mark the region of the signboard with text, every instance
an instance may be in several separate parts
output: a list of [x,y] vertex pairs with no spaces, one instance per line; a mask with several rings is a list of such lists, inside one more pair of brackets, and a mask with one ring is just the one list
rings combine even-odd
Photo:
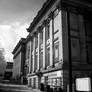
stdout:
[[88,78],[77,78],[76,81],[76,91],[91,91],[91,78],[87,77]]

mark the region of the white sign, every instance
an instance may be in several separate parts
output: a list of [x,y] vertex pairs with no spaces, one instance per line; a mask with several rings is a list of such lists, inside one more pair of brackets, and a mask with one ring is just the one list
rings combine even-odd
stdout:
[[89,78],[77,78],[76,81],[76,90],[79,91],[91,91],[91,79]]

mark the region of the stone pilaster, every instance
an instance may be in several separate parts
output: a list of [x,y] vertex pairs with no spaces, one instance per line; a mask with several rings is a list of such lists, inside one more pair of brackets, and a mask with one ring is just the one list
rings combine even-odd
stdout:
[[46,41],[45,37],[46,39],[45,35],[46,31],[45,30],[45,26],[43,29],[43,70],[45,68],[45,64],[46,56],[45,58],[46,50]]
[[35,37],[34,35],[33,42],[33,73],[35,70]]
[[60,9],[58,16],[60,20],[59,21],[59,25],[58,23],[59,27],[59,61],[61,62],[63,59],[63,52],[62,39],[62,18],[61,20],[62,16],[61,14],[62,14],[61,10]]
[[32,56],[31,49],[31,40],[30,43],[30,48],[29,59],[29,74],[31,71],[31,54]]
[[54,28],[54,22],[53,17],[53,13],[52,11],[49,17],[51,18],[50,23],[50,66],[54,67],[54,40],[53,42],[54,38],[54,34],[53,36]]
[[53,36],[52,23],[52,19],[50,22],[50,66],[53,66],[53,60],[54,62],[53,57],[53,53],[54,55],[53,50]]
[[40,54],[40,32],[38,32],[38,62],[37,67],[38,65],[37,69],[39,70],[39,66]]

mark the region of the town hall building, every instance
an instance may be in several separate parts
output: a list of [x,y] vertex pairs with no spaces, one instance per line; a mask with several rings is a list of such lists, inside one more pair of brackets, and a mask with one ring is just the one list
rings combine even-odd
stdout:
[[92,27],[92,2],[84,0],[47,0],[42,7],[27,30],[29,33],[26,44],[26,61],[25,61],[27,65],[27,72],[28,86],[35,88],[39,88],[42,86],[39,84],[43,84],[45,88],[48,84],[49,86],[49,87],[53,89],[56,88],[57,90],[61,88],[64,92],[65,92],[72,89],[73,92],[76,90],[76,79],[79,78],[91,78],[92,74],[92,53],[91,55],[92,49],[92,31],[91,33]]

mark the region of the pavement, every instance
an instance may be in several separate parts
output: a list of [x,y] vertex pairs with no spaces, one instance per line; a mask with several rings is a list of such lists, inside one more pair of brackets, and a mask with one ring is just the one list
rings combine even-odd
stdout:
[[28,89],[33,91],[34,92],[42,92],[38,89],[31,89],[33,88],[26,86],[28,85],[25,85],[26,89],[27,87]]
[[28,85],[21,85],[9,84],[4,84],[0,83],[0,92],[42,92],[38,89],[31,89],[33,88],[26,86]]

